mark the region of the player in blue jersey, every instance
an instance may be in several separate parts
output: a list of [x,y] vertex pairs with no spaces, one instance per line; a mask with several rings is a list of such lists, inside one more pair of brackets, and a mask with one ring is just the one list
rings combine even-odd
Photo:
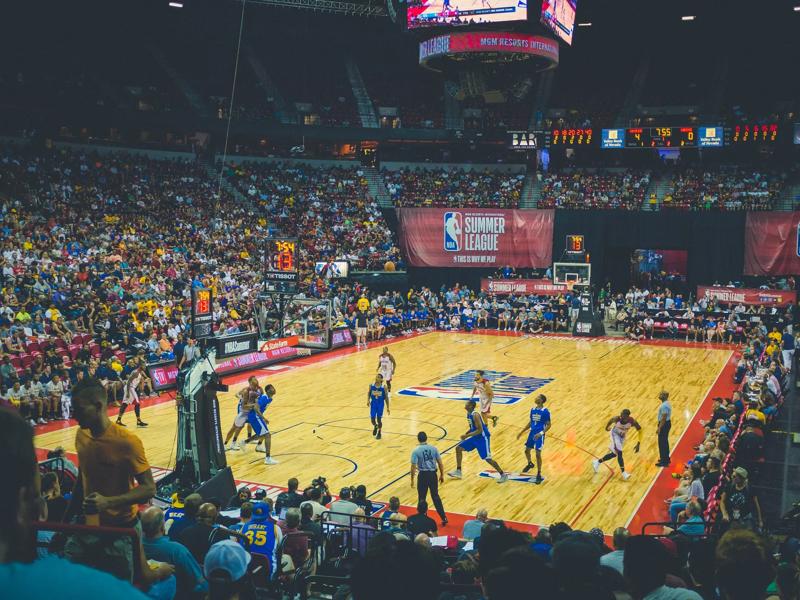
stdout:
[[[258,442],[255,448],[256,452],[262,452],[266,454],[265,459],[265,464],[277,464],[277,461],[271,458],[271,434],[268,429],[269,421],[263,415],[268,407],[273,401],[276,391],[273,385],[268,384],[264,389],[262,394],[258,398],[257,405],[266,427],[266,433],[260,436],[257,433],[254,438],[248,439],[248,442],[255,438]],[[250,415],[248,415],[248,422],[250,422]]]
[[477,450],[479,456],[497,470],[500,475],[497,483],[504,483],[509,477],[492,457],[490,446],[490,432],[479,410],[476,410],[476,403],[473,399],[464,404],[470,429],[460,437],[462,441],[456,446],[456,459],[457,465],[455,470],[448,472],[448,476],[459,479],[463,476],[461,471],[463,452]]
[[377,373],[374,384],[370,384],[368,392],[367,405],[370,409],[370,416],[373,427],[373,436],[377,439],[381,439],[382,419],[384,408],[385,407],[387,414],[390,414],[388,393],[383,383],[383,376],[379,373]]
[[[269,385],[265,389],[265,393],[259,395],[248,413],[247,422],[252,428],[254,433],[254,437],[257,441],[256,451],[259,451],[259,447],[263,446],[266,455],[263,464],[272,465],[279,463],[271,457],[271,436],[268,427],[268,422],[263,415],[263,411],[271,402],[275,392],[273,386]],[[271,393],[267,391],[271,389]]]
[[249,413],[254,405],[256,405],[258,397],[262,394],[258,380],[255,376],[248,377],[248,385],[237,393],[238,403],[236,416],[233,423],[226,436],[225,443],[227,450],[234,451],[244,450],[245,446],[244,442],[239,443],[238,438],[242,430],[248,422]]
[[538,484],[542,482],[541,469],[542,462],[541,451],[544,445],[545,435],[551,426],[550,411],[543,406],[547,400],[543,394],[539,394],[535,399],[535,407],[530,410],[530,418],[525,428],[523,428],[517,436],[517,440],[524,434],[529,431],[527,440],[525,444],[525,455],[527,460],[527,464],[522,473],[527,473],[534,466],[531,460],[531,449],[535,450],[536,454],[536,463],[537,473],[534,483]]

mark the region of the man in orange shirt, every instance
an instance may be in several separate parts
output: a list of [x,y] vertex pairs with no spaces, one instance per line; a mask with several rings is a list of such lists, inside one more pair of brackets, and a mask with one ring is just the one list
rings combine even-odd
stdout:
[[[134,528],[141,534],[137,505],[146,503],[156,494],[155,482],[140,439],[125,428],[112,422],[107,415],[107,393],[100,381],[94,378],[85,378],[74,386],[72,393],[75,416],[80,426],[75,443],[79,461],[78,484],[75,489],[68,514],[77,512],[80,506],[87,518],[87,524],[93,522],[103,526]],[[129,537],[107,544],[103,551],[107,556],[124,560],[128,565],[133,553]],[[73,536],[65,549],[68,555],[79,562],[81,557],[95,550],[87,535],[80,538]],[[129,579],[130,573],[122,572],[119,577]]]

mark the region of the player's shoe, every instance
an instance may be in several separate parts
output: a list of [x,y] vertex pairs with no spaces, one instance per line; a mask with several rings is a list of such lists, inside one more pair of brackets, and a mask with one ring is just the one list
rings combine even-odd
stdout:
[[147,423],[140,420],[138,420],[137,423],[137,427],[147,427],[148,425]]
[[599,471],[600,465],[600,461],[596,459],[592,461],[592,467],[595,473],[598,473]]
[[230,442],[226,447],[227,452],[228,451],[239,451],[238,445],[234,442]]
[[256,452],[265,453],[266,453],[266,448],[263,446],[264,445],[260,443],[256,445],[255,450]]
[[381,437],[381,432],[379,429],[376,436],[375,435],[376,439],[381,439],[382,435]]
[[497,481],[497,483],[505,483],[508,479],[508,475],[507,473],[503,473]]
[[624,471],[622,473],[622,478],[625,482],[626,481],[630,478],[630,474]]
[[264,460],[264,464],[269,465],[274,465],[279,463],[280,462],[274,459],[270,456],[266,456]]
[[120,419],[116,420],[116,424],[123,427],[127,427]]
[[238,450],[243,451],[243,453],[246,449],[246,441],[242,441],[238,442],[234,442],[237,444]]
[[526,473],[530,471],[533,467],[534,469],[534,464],[533,464],[529,462],[522,471],[522,473]]
[[377,435],[378,431],[378,426],[376,425],[374,425],[372,435],[375,436]]
[[533,482],[538,485],[544,481],[544,479],[541,475],[537,475],[534,480]]
[[455,469],[455,470],[448,472],[447,475],[452,478],[459,479],[463,478],[462,477],[462,471],[459,469]]

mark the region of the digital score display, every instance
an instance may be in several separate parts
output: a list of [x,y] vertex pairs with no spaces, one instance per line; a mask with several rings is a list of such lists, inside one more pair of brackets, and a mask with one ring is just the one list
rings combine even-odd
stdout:
[[550,133],[550,146],[587,146],[593,143],[593,128],[568,128],[566,129],[552,129]]
[[191,293],[191,325],[192,337],[196,339],[201,339],[213,336],[213,300],[211,290],[204,288],[192,288]]
[[630,128],[626,130],[625,143],[625,148],[669,148],[692,147],[697,146],[697,133],[695,127],[654,127],[650,128]]
[[266,240],[265,265],[265,271],[264,276],[267,289],[274,292],[290,294],[297,293],[299,277],[298,260],[298,241],[294,239],[287,239],[271,238]]
[[767,143],[775,142],[777,138],[778,128],[777,124],[743,124],[733,126],[726,134],[730,144]]

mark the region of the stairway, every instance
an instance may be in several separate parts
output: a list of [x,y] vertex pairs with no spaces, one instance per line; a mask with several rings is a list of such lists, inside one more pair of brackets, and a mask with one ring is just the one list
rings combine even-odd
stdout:
[[376,167],[369,166],[363,166],[362,168],[368,183],[368,189],[370,194],[378,203],[381,208],[393,208],[393,203],[382,176]]
[[542,185],[536,173],[526,175],[522,191],[520,196],[519,209],[533,209],[537,208],[541,193],[541,189]]
[[260,86],[267,97],[272,100],[273,105],[276,117],[281,124],[286,125],[295,125],[299,122],[296,112],[288,104],[252,47],[248,45],[245,50],[246,58],[252,69]]
[[[649,185],[645,193],[642,209],[646,211],[654,210],[658,211],[662,209],[664,196],[669,192],[672,186],[672,175],[667,172],[662,174],[653,174]],[[656,196],[656,205],[651,209],[649,199],[654,192]]]
[[555,77],[553,69],[543,72],[540,78],[533,101],[532,110],[529,125],[529,130],[537,130],[541,128],[544,115],[549,104]]
[[649,72],[650,68],[650,58],[649,54],[645,53],[640,60],[633,78],[620,111],[615,120],[615,127],[627,127],[630,120],[635,114],[640,101]]
[[345,64],[348,77],[356,103],[362,127],[367,128],[378,128],[379,125],[375,109],[365,85],[358,66],[352,58],[348,58]]
[[461,102],[456,98],[452,92],[453,87],[459,84],[445,80],[443,84],[444,111],[445,129],[450,130],[464,130],[464,125],[463,108]]
[[220,173],[215,164],[206,158],[203,157],[198,159],[198,163],[202,166],[208,177],[212,181],[221,183],[221,188],[236,200],[236,202],[248,208],[255,213],[259,212],[257,207],[250,199],[250,198],[237,189],[233,184],[224,177],[220,177]]
[[208,118],[213,116],[211,108],[205,100],[193,87],[169,62],[161,50],[154,43],[148,43],[146,47],[155,61],[168,77],[172,79],[177,88],[186,99],[194,112],[199,116]]

